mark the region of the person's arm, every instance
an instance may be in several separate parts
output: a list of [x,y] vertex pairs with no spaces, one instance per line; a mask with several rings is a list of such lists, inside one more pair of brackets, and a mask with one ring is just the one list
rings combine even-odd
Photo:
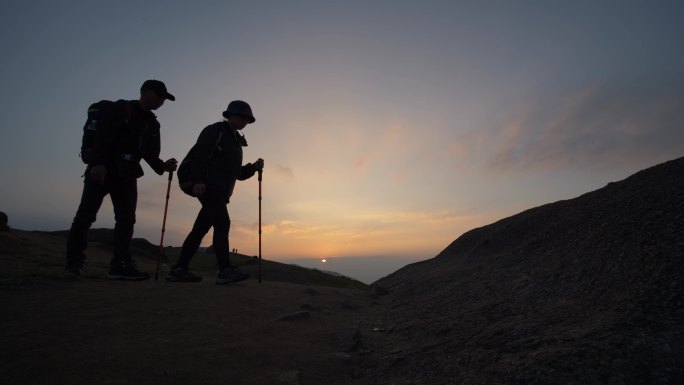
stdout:
[[193,160],[191,164],[190,175],[193,186],[193,195],[200,198],[206,191],[206,185],[208,178],[209,163],[212,155],[221,137],[221,125],[215,124],[204,128],[200,134],[196,143],[191,150],[193,156]]
[[194,156],[191,176],[194,183],[206,184],[208,177],[209,162],[218,140],[221,133],[221,126],[216,124],[205,127],[200,134],[196,143],[193,147]]
[[151,124],[153,126],[149,135],[148,149],[147,147],[143,158],[148,164],[158,175],[162,175],[166,171],[175,171],[177,162],[174,158],[164,161],[159,158],[160,150],[160,126],[156,118]]
[[240,174],[237,179],[243,181],[248,179],[252,177],[258,171],[263,169],[264,165],[264,160],[260,158],[253,163],[249,163],[241,166]]

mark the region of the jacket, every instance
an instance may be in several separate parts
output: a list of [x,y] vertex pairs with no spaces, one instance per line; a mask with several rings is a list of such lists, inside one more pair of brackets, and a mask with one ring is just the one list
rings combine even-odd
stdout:
[[[200,183],[216,188],[225,193],[228,200],[231,196],[237,180],[245,180],[251,178],[257,171],[256,166],[250,163],[242,165],[243,157],[243,147],[248,145],[245,138],[236,131],[230,128],[226,121],[221,121],[205,127],[200,134],[197,141],[190,150],[180,165],[178,172],[179,183],[189,186]],[[187,192],[187,187],[183,190]]]
[[103,109],[98,122],[92,148],[88,150],[84,160],[89,165],[86,174],[91,166],[101,164],[106,166],[108,174],[126,178],[138,178],[144,175],[140,162],[143,158],[157,174],[161,175],[164,171],[164,162],[159,158],[160,150],[160,125],[152,111],[143,111],[138,100],[119,100]]

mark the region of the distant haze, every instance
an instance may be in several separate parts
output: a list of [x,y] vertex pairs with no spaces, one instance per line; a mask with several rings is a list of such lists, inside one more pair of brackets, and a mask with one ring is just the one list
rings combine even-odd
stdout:
[[367,284],[371,284],[381,278],[386,276],[411,263],[418,261],[418,259],[401,258],[393,257],[334,257],[327,258],[325,263],[318,259],[299,259],[287,260],[281,261],[286,263],[295,264],[303,267],[314,268],[323,271],[331,271],[357,280]]

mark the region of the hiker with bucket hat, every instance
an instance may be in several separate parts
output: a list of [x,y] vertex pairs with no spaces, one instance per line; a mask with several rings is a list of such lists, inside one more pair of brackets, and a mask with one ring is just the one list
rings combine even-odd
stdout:
[[213,227],[213,244],[218,264],[217,284],[225,284],[245,280],[250,276],[231,264],[229,253],[228,237],[230,225],[230,220],[227,207],[237,180],[245,180],[251,178],[258,171],[262,170],[264,165],[263,159],[243,165],[243,147],[248,145],[245,139],[240,133],[247,125],[256,122],[249,103],[239,100],[231,101],[223,114],[224,120],[205,127],[200,134],[198,139],[181,163],[177,173],[180,187],[185,193],[198,199],[202,206],[198,214],[191,231],[185,239],[178,261],[167,275],[166,280],[172,282],[200,282],[201,277],[194,275],[189,269],[189,264],[206,233]]

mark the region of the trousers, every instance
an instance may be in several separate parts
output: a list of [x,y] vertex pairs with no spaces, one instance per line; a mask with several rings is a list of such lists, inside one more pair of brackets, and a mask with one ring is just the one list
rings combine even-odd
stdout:
[[231,266],[228,250],[229,246],[228,236],[230,227],[230,219],[227,208],[228,201],[225,192],[209,184],[203,196],[198,198],[202,206],[198,214],[191,231],[186,238],[182,246],[180,257],[175,267],[179,267],[187,269],[192,258],[197,251],[204,236],[208,233],[209,229],[213,227],[213,245],[217,260],[218,266],[220,271]]
[[122,262],[128,262],[133,260],[129,250],[134,230],[134,226],[136,219],[135,214],[137,202],[137,179],[133,178],[107,177],[103,186],[91,181],[86,174],[81,200],[69,232],[66,249],[67,263],[74,265],[82,264],[85,260],[84,250],[86,249],[88,241],[88,232],[92,224],[96,219],[97,214],[106,195],[110,195],[114,211],[115,219],[112,265]]

